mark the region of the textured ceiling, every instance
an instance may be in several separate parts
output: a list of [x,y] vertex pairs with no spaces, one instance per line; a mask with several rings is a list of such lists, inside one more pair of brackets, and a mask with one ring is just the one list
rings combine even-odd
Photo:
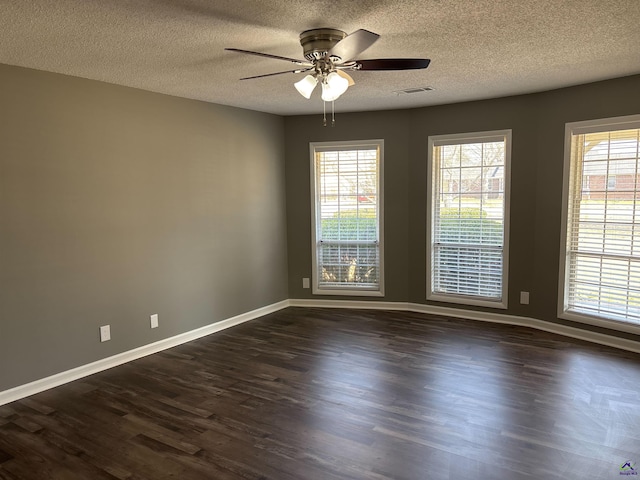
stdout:
[[[352,2],[344,1],[258,0],[0,0],[0,63],[15,65],[92,79],[178,96],[284,115],[323,112],[318,91],[308,101],[298,94],[292,84],[301,76],[292,74],[242,81],[238,78],[296,68],[291,63],[223,51],[226,46],[302,59],[299,32],[310,28],[331,27],[350,33],[361,28],[381,34],[380,40],[358,58],[427,57],[433,61],[427,70],[395,72],[353,72],[356,84],[335,103],[336,112],[416,107],[526,93],[640,73],[640,0],[387,0]],[[397,95],[394,91],[431,85],[434,91]]]

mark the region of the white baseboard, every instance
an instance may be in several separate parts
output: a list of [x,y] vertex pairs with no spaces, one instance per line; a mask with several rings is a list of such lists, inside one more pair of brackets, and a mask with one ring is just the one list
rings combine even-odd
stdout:
[[4,391],[0,392],[0,406],[58,386],[108,369],[188,342],[280,310],[289,307],[289,301],[286,300],[248,312],[187,332],[103,359],[23,385]]
[[389,302],[341,300],[303,299],[290,299],[273,304],[150,344],[17,387],[0,392],[0,406],[58,386],[99,372],[188,342],[289,307],[304,307],[387,310],[406,311],[527,327],[560,335],[633,352],[640,353],[640,342],[589,331],[532,318],[496,313],[483,312],[454,308],[433,306],[406,302]]
[[382,302],[342,300],[302,299],[293,299],[288,302],[293,307],[346,308],[406,311],[444,316],[527,327],[572,338],[633,352],[640,353],[640,342],[554,323],[529,317],[524,317],[499,313],[467,310],[463,309],[402,302]]

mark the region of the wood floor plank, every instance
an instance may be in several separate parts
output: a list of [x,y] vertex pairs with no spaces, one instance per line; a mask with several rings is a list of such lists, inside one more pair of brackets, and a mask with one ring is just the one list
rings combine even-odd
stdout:
[[146,480],[168,479],[265,480],[448,480],[464,478],[499,480],[619,479],[620,467],[626,461],[640,463],[640,355],[524,328],[404,312],[302,308],[289,308],[254,321],[0,407],[0,480],[95,479]]

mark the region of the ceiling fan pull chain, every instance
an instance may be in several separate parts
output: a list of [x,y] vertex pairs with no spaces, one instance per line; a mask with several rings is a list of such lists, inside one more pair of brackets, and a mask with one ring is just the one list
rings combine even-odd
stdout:
[[335,125],[335,116],[334,101],[331,102],[332,112],[332,122],[331,126],[334,127]]
[[326,103],[327,102],[323,101],[323,125],[325,128],[327,124],[326,119]]

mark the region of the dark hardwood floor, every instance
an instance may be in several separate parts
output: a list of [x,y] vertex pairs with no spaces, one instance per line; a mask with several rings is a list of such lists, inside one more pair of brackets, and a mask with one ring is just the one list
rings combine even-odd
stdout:
[[640,463],[640,356],[524,328],[400,312],[290,308],[243,325],[0,407],[0,479],[134,479],[273,479],[278,480],[389,479],[591,479],[640,478],[622,476],[621,466],[627,461]]

